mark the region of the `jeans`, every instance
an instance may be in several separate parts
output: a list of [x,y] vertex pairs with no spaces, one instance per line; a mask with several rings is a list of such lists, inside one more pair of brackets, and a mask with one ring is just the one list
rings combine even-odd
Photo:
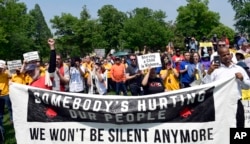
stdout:
[[123,95],[127,96],[127,91],[126,86],[124,82],[116,82],[116,95],[120,95],[120,91],[124,92],[123,93]]
[[3,131],[4,130],[3,125],[3,118],[4,114],[5,104],[6,104],[10,115],[10,119],[11,121],[13,120],[12,113],[12,109],[11,102],[9,96],[10,95],[6,95],[4,96],[0,96],[0,127]]

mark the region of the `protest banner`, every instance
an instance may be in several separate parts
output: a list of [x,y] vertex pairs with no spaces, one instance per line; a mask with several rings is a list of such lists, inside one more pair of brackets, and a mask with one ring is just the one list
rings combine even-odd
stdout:
[[12,84],[10,87],[10,98],[12,102],[14,125],[17,143],[19,144],[40,143],[44,144],[53,143],[86,143],[90,144],[103,143],[107,144],[120,143],[141,143],[145,144],[160,143],[173,143],[212,144],[229,143],[229,135],[230,127],[236,127],[236,121],[235,117],[239,92],[237,88],[236,78],[231,78],[204,85],[168,92],[145,96],[105,96],[71,93],[59,92],[46,90],[18,84]]
[[15,60],[11,61],[7,61],[8,71],[9,69],[10,73],[14,73],[14,72],[17,68],[21,68],[22,67],[22,63],[21,60]]
[[140,55],[142,56],[137,56],[137,60],[138,64],[140,70],[144,70],[148,68],[149,67],[153,68],[160,67],[162,66],[161,61],[160,54],[158,53],[149,53],[151,54]]
[[105,57],[105,49],[94,49],[94,51],[96,55],[96,56],[101,57]]
[[33,52],[28,52],[23,54],[24,60],[27,61],[27,62],[40,60],[40,58],[38,52],[39,51],[31,51]]

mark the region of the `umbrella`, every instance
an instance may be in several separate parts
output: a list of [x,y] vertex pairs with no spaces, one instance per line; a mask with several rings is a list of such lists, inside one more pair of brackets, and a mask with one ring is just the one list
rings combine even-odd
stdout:
[[112,55],[120,57],[118,56],[124,56],[129,55],[129,52],[121,51],[119,51],[117,52]]

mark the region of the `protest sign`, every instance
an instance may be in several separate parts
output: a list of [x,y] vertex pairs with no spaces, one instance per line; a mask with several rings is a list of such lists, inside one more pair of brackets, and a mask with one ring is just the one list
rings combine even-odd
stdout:
[[158,53],[152,53],[148,54],[139,56],[137,56],[138,65],[140,70],[144,70],[148,68],[149,67],[153,68],[160,67],[162,66],[161,61],[160,54]]
[[200,47],[213,47],[213,46],[212,42],[200,42]]
[[94,49],[94,51],[96,55],[96,56],[101,57],[105,57],[105,49]]
[[39,51],[31,51],[33,52],[28,52],[23,54],[24,60],[27,61],[27,62],[40,60],[40,58],[38,52]]
[[14,123],[16,138],[18,144],[38,143],[68,143],[72,144],[77,143],[86,143],[90,144],[103,143],[107,144],[116,143],[141,143],[145,144],[160,143],[175,143],[210,144],[229,143],[229,133],[230,127],[236,127],[236,121],[235,117],[239,92],[237,88],[236,78],[231,78],[204,85],[168,92],[144,96],[104,96],[61,92],[45,90],[28,86],[13,83],[10,87],[10,98],[12,102]]
[[9,69],[10,73],[13,73],[17,68],[21,68],[22,66],[22,64],[21,60],[14,60],[12,61],[7,61],[8,71]]

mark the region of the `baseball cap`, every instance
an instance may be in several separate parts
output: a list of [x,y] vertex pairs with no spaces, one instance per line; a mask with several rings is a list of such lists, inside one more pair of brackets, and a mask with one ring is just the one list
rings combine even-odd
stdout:
[[29,64],[25,67],[25,71],[31,71],[36,69],[37,67],[37,65],[32,63],[33,64]]

